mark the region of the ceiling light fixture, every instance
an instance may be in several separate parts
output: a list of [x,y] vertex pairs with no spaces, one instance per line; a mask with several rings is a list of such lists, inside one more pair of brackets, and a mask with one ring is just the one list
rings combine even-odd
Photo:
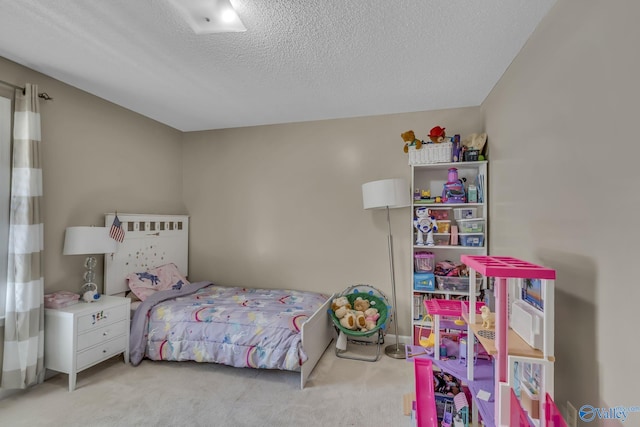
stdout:
[[246,28],[241,21],[237,13],[234,9],[229,0],[168,0],[180,13],[196,34],[205,34],[229,32],[245,32]]

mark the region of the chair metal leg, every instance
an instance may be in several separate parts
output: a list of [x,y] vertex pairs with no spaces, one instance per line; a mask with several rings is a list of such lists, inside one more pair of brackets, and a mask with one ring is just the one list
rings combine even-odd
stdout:
[[[374,357],[354,356],[346,354],[348,350],[339,350],[337,346],[335,348],[335,353],[337,357],[342,358],[361,361],[376,362],[380,357],[380,351],[381,347],[384,343],[384,336],[382,330],[378,330],[378,337],[375,342],[376,346],[376,354]],[[372,344],[372,342],[353,340],[347,339],[347,349],[349,342],[354,344],[367,345]]]

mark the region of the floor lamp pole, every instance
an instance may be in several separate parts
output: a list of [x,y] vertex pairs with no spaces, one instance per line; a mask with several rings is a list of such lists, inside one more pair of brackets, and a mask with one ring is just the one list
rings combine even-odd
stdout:
[[390,218],[390,210],[388,205],[386,208],[387,212],[388,234],[388,247],[389,255],[390,273],[392,289],[393,311],[393,319],[395,331],[395,335],[396,343],[385,348],[385,354],[390,357],[398,359],[405,359],[406,357],[405,345],[399,343],[397,309],[396,289],[393,256],[393,249],[391,229]]

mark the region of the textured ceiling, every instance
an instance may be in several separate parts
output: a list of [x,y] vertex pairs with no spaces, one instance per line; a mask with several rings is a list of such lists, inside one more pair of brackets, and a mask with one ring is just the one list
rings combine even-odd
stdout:
[[0,0],[0,55],[11,60],[182,131],[190,131],[440,109],[480,105],[556,0],[392,0],[231,0],[248,31],[241,33],[195,35],[167,0]]

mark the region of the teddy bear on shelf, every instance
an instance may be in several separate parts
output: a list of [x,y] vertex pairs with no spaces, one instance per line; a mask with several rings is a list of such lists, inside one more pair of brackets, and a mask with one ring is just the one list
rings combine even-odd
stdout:
[[[435,245],[433,237],[433,233],[438,231],[435,218],[429,214],[429,209],[425,207],[421,207],[416,210],[414,222],[414,226],[417,230],[416,237],[416,245],[423,246],[433,246]],[[424,240],[426,235],[426,241]]]
[[416,138],[413,130],[409,130],[401,134],[401,136],[404,142],[405,142],[404,147],[404,152],[407,154],[410,146],[415,146],[415,149],[420,149],[422,146],[422,141]]
[[440,143],[445,141],[446,135],[445,128],[438,126],[434,126],[430,131],[429,137],[432,142],[435,143]]

